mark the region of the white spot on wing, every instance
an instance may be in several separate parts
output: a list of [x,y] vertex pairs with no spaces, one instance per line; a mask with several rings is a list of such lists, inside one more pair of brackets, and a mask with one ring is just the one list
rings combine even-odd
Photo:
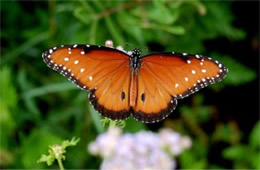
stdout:
[[64,58],[65,61],[69,61],[69,58],[67,57]]
[[92,81],[93,79],[93,77],[91,76],[89,76],[89,80]]
[[75,59],[74,64],[78,64],[79,62],[80,61],[76,60]]
[[76,48],[77,46],[77,44],[76,44],[72,47]]
[[175,85],[175,87],[176,89],[179,85],[177,82]]
[[201,72],[206,73],[206,69],[202,69]]
[[84,70],[86,69],[82,68],[81,67],[80,72],[84,72]]
[[192,74],[196,74],[196,71],[194,70],[192,70]]
[[191,64],[191,61],[189,60],[186,61],[188,62],[186,63]]
[[185,81],[188,81],[188,79],[189,78],[185,77]]
[[50,55],[53,51],[51,48],[49,51]]
[[81,51],[81,54],[84,55],[86,53],[83,51]]

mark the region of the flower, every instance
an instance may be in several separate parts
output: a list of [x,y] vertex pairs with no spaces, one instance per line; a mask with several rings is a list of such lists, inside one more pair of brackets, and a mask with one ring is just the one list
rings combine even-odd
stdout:
[[179,155],[183,150],[191,147],[191,141],[188,137],[182,136],[178,133],[170,129],[163,129],[156,133],[148,131],[141,131],[137,133],[133,134],[129,133],[122,134],[122,132],[119,128],[115,127],[109,129],[106,133],[99,135],[95,141],[89,144],[88,151],[93,155],[98,155],[102,157],[103,161],[100,167],[101,170],[110,169],[116,170],[127,169],[144,169],[148,170],[157,169],[174,169],[176,166],[175,156]]

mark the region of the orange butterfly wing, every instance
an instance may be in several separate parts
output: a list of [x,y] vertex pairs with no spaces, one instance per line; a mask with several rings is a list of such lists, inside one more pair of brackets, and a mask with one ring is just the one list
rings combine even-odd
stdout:
[[227,69],[224,65],[215,60],[197,55],[184,54],[178,53],[163,53],[159,54],[153,54],[142,57],[142,63],[138,75],[138,82],[137,103],[133,110],[133,116],[138,120],[148,123],[159,121],[168,116],[175,108],[177,104],[177,99],[185,97],[208,85],[220,80],[226,76]]
[[70,80],[81,88],[90,91],[89,98],[95,109],[104,116],[116,120],[126,119],[130,114],[129,97],[130,72],[129,59],[128,55],[121,51],[114,49],[100,46],[78,45],[71,46],[70,44],[65,46],[57,47],[48,50],[43,53],[43,59],[48,66],[64,75]]

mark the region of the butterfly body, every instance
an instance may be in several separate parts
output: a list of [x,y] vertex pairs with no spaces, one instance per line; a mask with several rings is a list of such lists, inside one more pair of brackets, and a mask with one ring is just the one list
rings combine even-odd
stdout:
[[63,45],[65,46],[55,47],[48,50],[43,53],[43,58],[46,64],[53,69],[59,72],[81,88],[85,90],[89,90],[89,100],[100,114],[114,120],[122,120],[128,118],[131,114],[136,119],[143,122],[150,123],[156,122],[161,120],[168,116],[175,108],[177,104],[177,100],[187,96],[210,84],[214,83],[224,78],[227,72],[227,68],[222,64],[210,58],[202,56],[183,53],[157,53],[141,56],[141,50],[138,49],[128,52],[102,46],[84,45]]

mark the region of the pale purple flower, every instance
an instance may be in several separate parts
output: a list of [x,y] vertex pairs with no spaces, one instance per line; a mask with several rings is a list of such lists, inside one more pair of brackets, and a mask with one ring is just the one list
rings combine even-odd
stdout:
[[103,161],[100,167],[100,169],[104,170],[109,169],[115,170],[128,169],[144,169],[148,170],[149,169],[154,170],[163,169],[167,170],[176,168],[176,162],[174,157],[180,154],[185,149],[191,147],[191,141],[188,137],[184,137],[170,129],[163,129],[158,133],[151,132],[147,131],[141,131],[135,134],[126,133],[122,135],[122,131],[116,127],[109,129],[107,133],[102,134],[97,137],[96,141],[90,143],[88,148],[90,153],[94,155],[98,155],[102,157]]

